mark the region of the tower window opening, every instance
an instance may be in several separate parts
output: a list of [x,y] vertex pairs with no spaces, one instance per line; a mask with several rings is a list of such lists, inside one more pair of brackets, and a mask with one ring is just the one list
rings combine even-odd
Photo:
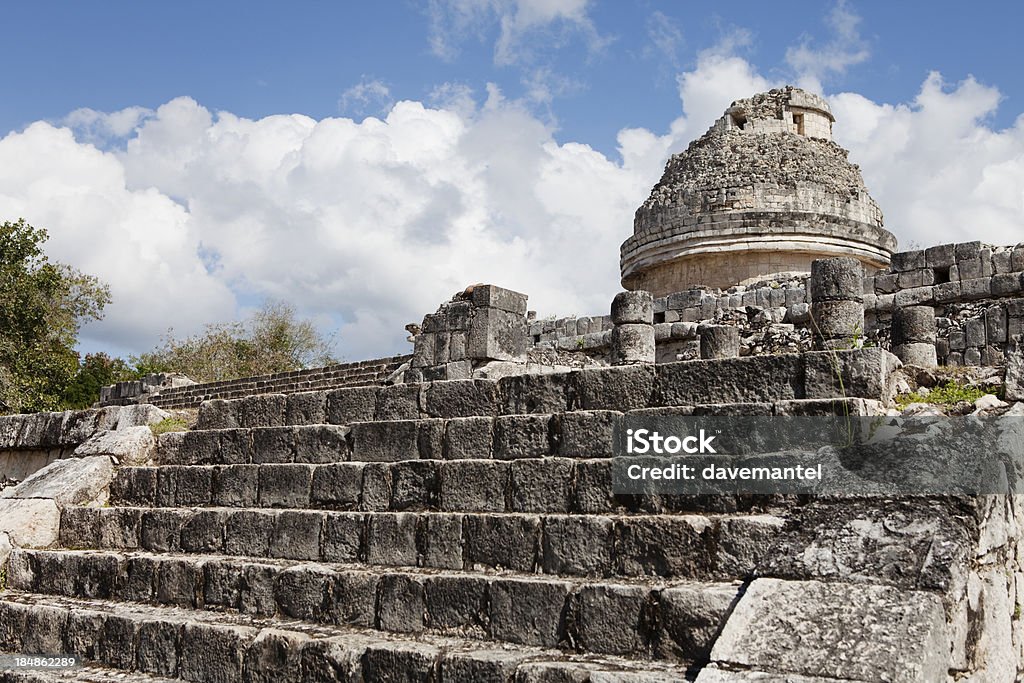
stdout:
[[793,121],[796,127],[796,132],[800,135],[805,135],[804,118],[804,114],[793,113]]
[[747,122],[746,117],[741,114],[735,114],[735,113],[730,116],[732,116],[732,120],[735,126],[742,130],[743,130]]

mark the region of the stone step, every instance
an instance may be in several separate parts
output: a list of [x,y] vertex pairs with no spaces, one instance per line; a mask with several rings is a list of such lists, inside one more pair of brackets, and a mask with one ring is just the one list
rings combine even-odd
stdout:
[[585,369],[564,373],[513,376],[497,380],[475,379],[389,386],[355,387],[326,391],[248,396],[240,399],[206,401],[199,407],[198,429],[319,424],[346,424],[371,421],[553,413],[581,410],[611,410],[626,411],[645,408],[740,403],[773,403],[804,399],[858,398],[888,401],[891,392],[890,375],[898,365],[896,357],[877,347],[853,350],[692,361],[664,364]]
[[760,511],[791,505],[793,499],[778,495],[655,495],[613,494],[611,459],[538,458],[518,460],[469,459],[451,460],[414,460],[380,463],[286,464],[200,465],[117,468],[110,489],[110,502],[130,506],[186,507],[205,506],[234,507],[266,507],[372,511],[517,512],[599,514],[633,512],[715,512]]
[[[624,413],[614,410],[601,409],[522,415],[493,415],[439,418],[373,419],[337,425],[322,424],[237,427],[168,433],[159,437],[155,463],[186,465],[200,464],[221,465],[263,463],[393,462],[402,460],[483,458],[506,460],[552,456],[576,458],[612,457],[613,425]],[[718,416],[755,415],[868,415],[874,408],[864,399],[787,401],[776,404],[743,403],[672,407],[672,414]],[[273,396],[254,396],[252,400],[267,403]],[[639,408],[628,414],[648,414],[651,409]]]
[[493,574],[302,563],[279,560],[256,562],[246,559],[216,556],[86,551],[16,550],[11,557],[8,582],[11,589],[46,595],[217,610],[227,609],[264,617],[279,615],[317,624],[346,625],[397,633],[428,633],[600,654],[685,661],[706,659],[714,638],[740,591],[740,583],[655,582],[575,580],[506,572]]
[[[297,683],[301,681],[421,681],[425,683],[512,681],[519,683],[546,683],[553,681],[645,683],[688,680],[686,662],[632,659],[610,655],[580,655],[548,648],[510,644],[487,648],[481,641],[462,637],[398,634],[350,626],[321,625],[290,619],[175,607],[46,596],[8,590],[0,598],[0,652],[67,652],[115,669],[139,671],[201,683]],[[521,623],[510,625],[526,631],[535,630],[533,615],[517,614]],[[512,612],[522,612],[525,606],[507,603]]]
[[783,519],[770,515],[570,515],[341,512],[215,508],[192,510],[173,508],[98,508],[68,507],[62,513],[59,541],[64,548],[78,549],[142,550],[156,552],[221,553],[231,556],[442,569],[503,569],[560,576],[687,578],[701,580],[747,579],[783,528]]

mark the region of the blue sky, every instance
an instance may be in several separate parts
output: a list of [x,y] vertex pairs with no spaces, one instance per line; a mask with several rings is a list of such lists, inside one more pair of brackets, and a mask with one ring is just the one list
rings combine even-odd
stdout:
[[552,0],[412,0],[391,3],[71,2],[5,3],[5,57],[0,84],[0,219],[23,217],[50,230],[52,255],[110,281],[115,299],[104,321],[86,327],[82,349],[129,353],[149,349],[169,326],[186,334],[214,321],[236,318],[266,297],[289,300],[327,329],[339,329],[339,353],[353,359],[405,350],[403,327],[470,282],[489,281],[526,291],[541,314],[602,313],[617,288],[617,247],[630,234],[632,213],[656,181],[668,155],[700,135],[730,101],[768,87],[792,82],[827,95],[837,115],[836,138],[862,167],[869,187],[903,245],[976,238],[999,243],[1024,241],[1024,81],[1019,72],[1021,3],[799,2],[691,2]]

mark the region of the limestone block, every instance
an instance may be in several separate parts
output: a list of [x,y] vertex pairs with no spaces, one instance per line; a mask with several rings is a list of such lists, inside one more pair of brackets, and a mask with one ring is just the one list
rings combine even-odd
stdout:
[[934,298],[937,303],[948,303],[956,301],[960,298],[961,292],[961,283],[958,281],[950,281],[952,282],[941,283],[934,286],[933,290],[934,294]]
[[812,302],[841,300],[850,301],[860,301],[863,293],[863,268],[857,259],[845,257],[840,258],[818,259],[812,261],[810,284]]
[[282,394],[266,394],[249,396],[241,400],[240,405],[239,426],[250,427],[266,427],[283,426],[286,408],[286,396]]
[[998,251],[992,254],[992,260],[993,274],[1004,274],[1012,272],[1012,267],[1011,263],[1012,257],[1012,250],[1005,250],[1003,251]]
[[315,392],[301,392],[288,395],[286,403],[286,423],[292,425],[315,425],[327,423],[326,411],[327,391],[317,391]]
[[525,316],[527,312],[527,295],[493,285],[475,285],[472,292],[472,304],[479,308],[494,308],[521,316]]
[[440,506],[442,510],[453,512],[503,512],[505,508],[505,494],[508,481],[510,464],[506,461],[470,460],[457,460],[443,463],[440,469]]
[[613,520],[608,517],[593,515],[546,516],[544,527],[542,564],[545,573],[600,577],[611,574],[614,564],[614,553]]
[[524,653],[509,652],[502,650],[476,650],[471,652],[448,651],[443,654],[440,683],[461,683],[465,681],[512,681],[516,679],[516,672],[521,662],[530,656]]
[[966,301],[985,299],[991,297],[991,278],[984,277],[975,279],[964,279],[960,281],[961,296],[961,300]]
[[936,345],[931,343],[911,342],[894,346],[893,353],[906,365],[912,365],[920,367],[936,367],[938,363]]
[[1000,344],[1007,341],[1007,321],[1006,310],[1001,306],[993,306],[986,311],[985,316],[986,337],[989,344]]
[[880,348],[865,348],[860,350],[819,352],[805,354],[804,393],[803,398],[812,399],[846,396],[888,401],[894,391],[892,374],[900,363],[894,355]]
[[900,289],[917,287],[934,285],[935,275],[933,269],[917,269],[898,273],[898,285]]
[[122,430],[101,432],[76,448],[74,454],[78,457],[104,455],[116,458],[121,464],[132,465],[141,465],[150,462],[156,448],[156,437],[147,425],[137,427],[128,427]]
[[541,460],[521,460],[512,462],[509,489],[510,510],[516,512],[553,512],[566,513],[570,511],[573,468],[572,460],[557,458],[546,458]]
[[[758,579],[751,584],[728,620],[712,651],[711,660],[731,666],[777,673],[859,680],[885,680],[895,682],[937,681],[947,679],[948,644],[942,603],[935,594],[874,585],[815,582],[790,582],[773,579]],[[847,653],[843,658],[822,655],[837,652]]]
[[466,357],[476,360],[489,360],[524,361],[527,348],[527,322],[524,315],[495,308],[475,310],[467,340]]
[[932,246],[925,250],[925,266],[929,268],[947,268],[951,266],[955,263],[956,257],[955,245],[951,244]]
[[897,288],[897,274],[893,273],[882,273],[874,277],[875,291],[878,294],[890,294],[895,292]]
[[813,302],[811,309],[812,324],[816,339],[828,340],[841,339],[852,339],[856,336],[864,334],[864,310],[863,305],[860,301],[838,300],[823,300]]
[[704,359],[727,358],[738,357],[740,350],[740,338],[738,328],[734,326],[718,325],[703,325],[698,328],[698,333],[700,341],[700,357]]
[[892,335],[893,343],[897,345],[913,342],[935,343],[936,337],[936,323],[935,310],[929,306],[914,306],[895,309],[892,324]]
[[136,404],[134,405],[124,406],[120,409],[115,429],[120,430],[126,429],[131,427],[146,426],[157,423],[170,417],[171,414],[151,404]]
[[497,413],[499,400],[497,381],[481,379],[434,382],[427,389],[424,399],[424,412],[432,417],[452,418],[456,417],[489,416]]
[[0,494],[0,498],[35,499],[51,499],[60,506],[85,504],[96,500],[110,484],[113,474],[113,467],[110,457],[104,455],[79,458],[57,460],[37,472],[17,486],[6,489]]
[[614,298],[611,305],[611,313],[612,321],[615,325],[630,324],[644,324],[649,325],[653,324],[654,300],[650,292],[641,290],[620,292]]
[[982,365],[982,354],[980,349],[971,347],[965,350],[963,359],[964,361],[964,365],[973,367]]
[[986,276],[984,271],[982,258],[979,256],[974,258],[957,261],[957,270],[961,281],[981,278]]
[[640,627],[646,616],[648,596],[648,589],[640,586],[610,585],[584,586],[573,598],[573,610],[580,647],[585,651],[621,655],[628,655],[643,650],[646,646]]
[[663,636],[657,646],[658,656],[669,659],[706,658],[711,645],[738,594],[738,586],[726,584],[680,585],[662,591],[660,605]]
[[8,498],[0,500],[0,531],[5,532],[14,544],[21,547],[48,547],[58,540],[60,521],[60,511],[56,503],[50,499],[19,499]]
[[411,361],[411,367],[416,368],[428,367],[435,364],[435,356],[434,352],[436,344],[435,333],[423,331],[415,337],[414,344],[413,357]]
[[957,262],[977,258],[981,255],[981,245],[980,241],[974,241],[970,242],[960,243],[955,245],[955,254]]
[[1011,255],[1011,268],[1012,272],[1020,272],[1024,271],[1024,246],[1017,246],[1013,251]]
[[894,303],[895,307],[900,307],[921,305],[933,303],[935,298],[934,287],[930,286],[920,287],[896,291]]
[[647,364],[654,364],[656,359],[656,350],[655,333],[653,325],[647,324],[619,324],[612,331],[611,339],[612,351],[612,365]]
[[1015,337],[1008,348],[1006,359],[1005,390],[1005,396],[1008,401],[1024,401],[1024,339],[1020,337]]
[[656,368],[650,363],[630,366],[607,368],[588,368],[571,374],[568,390],[568,405],[570,410],[628,410],[649,407],[655,386]]
[[201,430],[234,428],[239,426],[237,412],[238,402],[221,399],[213,399],[202,402],[198,410],[197,429]]
[[1009,296],[1017,294],[1024,289],[1024,274],[1018,273],[995,274],[991,280],[991,291],[994,296]]
[[562,635],[562,617],[571,584],[563,582],[551,581],[496,579],[490,588],[490,617],[492,638],[513,642],[544,647],[557,647]]

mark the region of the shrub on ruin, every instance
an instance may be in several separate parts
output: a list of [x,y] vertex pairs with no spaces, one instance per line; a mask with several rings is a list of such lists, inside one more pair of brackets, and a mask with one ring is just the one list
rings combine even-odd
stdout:
[[245,321],[207,325],[203,333],[179,339],[170,330],[159,347],[150,352],[131,358],[139,373],[178,372],[200,382],[218,381],[327,365],[337,362],[332,354],[333,338],[321,334],[312,321],[299,318],[293,306],[280,302],[269,302]]

